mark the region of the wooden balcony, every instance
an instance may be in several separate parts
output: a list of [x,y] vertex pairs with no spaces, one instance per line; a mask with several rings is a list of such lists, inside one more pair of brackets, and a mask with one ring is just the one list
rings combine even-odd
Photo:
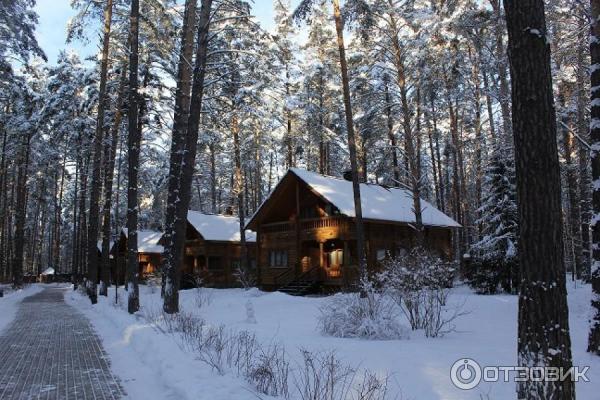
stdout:
[[294,229],[295,224],[292,222],[286,221],[284,222],[280,222],[261,225],[261,229],[263,233],[276,233],[293,231]]
[[[323,218],[317,218],[301,219],[299,222],[301,231],[307,231],[325,228],[332,228],[349,229],[348,219],[345,217],[325,217]],[[293,232],[296,228],[296,221],[285,221],[283,222],[279,222],[261,225],[262,233],[270,233]]]

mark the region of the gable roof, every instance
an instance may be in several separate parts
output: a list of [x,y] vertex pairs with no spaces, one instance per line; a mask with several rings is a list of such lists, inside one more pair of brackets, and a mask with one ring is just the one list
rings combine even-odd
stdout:
[[[360,187],[363,219],[404,223],[416,223],[413,208],[412,192],[407,189],[387,187],[375,184],[361,183]],[[352,186],[352,182],[344,179],[324,175],[292,167],[280,181],[291,174],[305,183],[311,190],[338,209],[340,213],[349,217],[355,217],[354,199]],[[424,225],[442,227],[460,227],[461,225],[428,202],[421,198],[422,219]],[[269,200],[269,196],[250,219],[249,225]],[[273,191],[274,192],[279,188],[279,182]]]
[[[158,231],[144,230],[138,230],[137,235],[138,249],[138,253],[154,253],[161,254],[163,251],[163,246],[158,243],[163,234],[163,233]],[[128,238],[128,228],[122,228],[122,233]]]
[[[217,241],[238,242],[241,240],[239,220],[238,217],[215,214],[206,214],[199,212],[190,210],[187,217],[188,221],[194,228],[205,240],[212,241]],[[256,234],[252,231],[246,230],[246,242],[256,242]]]

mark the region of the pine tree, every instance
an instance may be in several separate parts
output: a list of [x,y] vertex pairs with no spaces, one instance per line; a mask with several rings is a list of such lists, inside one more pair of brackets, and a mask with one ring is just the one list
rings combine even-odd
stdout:
[[142,134],[138,119],[139,104],[138,81],[138,62],[139,52],[138,48],[139,28],[139,0],[131,0],[130,25],[129,83],[128,126],[128,173],[127,210],[127,227],[128,241],[127,245],[128,295],[128,312],[132,314],[139,310],[139,300],[138,277],[139,272],[138,259],[138,174],[141,139]]
[[99,206],[101,191],[101,163],[102,143],[105,132],[105,111],[107,107],[107,100],[106,91],[108,67],[108,58],[110,46],[110,35],[112,22],[113,0],[107,0],[104,12],[104,18],[102,48],[102,56],[100,70],[100,84],[98,104],[97,123],[94,139],[90,199],[88,228],[87,239],[87,280],[88,294],[92,304],[97,304],[97,291],[98,269],[97,242],[99,230]]
[[181,161],[181,166],[178,177],[179,183],[176,194],[177,198],[175,213],[175,221],[171,225],[171,241],[166,244],[172,246],[167,249],[171,263],[165,272],[165,292],[163,310],[168,313],[174,313],[179,311],[179,287],[180,265],[182,264],[185,239],[185,230],[191,194],[191,188],[197,149],[198,133],[201,114],[204,89],[205,71],[208,53],[209,29],[212,5],[212,0],[202,0],[198,23],[198,29],[196,51],[196,57],[193,74],[193,82],[189,112],[187,113],[186,136],[183,146],[184,154]]
[[590,135],[592,171],[592,200],[593,214],[591,223],[592,235],[592,264],[591,268],[592,294],[592,309],[593,315],[591,323],[588,345],[588,351],[600,355],[600,216],[600,174],[600,91],[595,89],[600,86],[600,0],[591,0],[591,9],[592,25],[590,42],[591,64],[591,120],[590,125],[591,131]]
[[482,226],[481,239],[472,246],[471,251],[472,262],[468,275],[472,285],[483,292],[496,292],[499,283],[504,290],[510,293],[515,293],[518,286],[518,223],[514,166],[506,152],[502,152],[500,142],[494,150],[485,173],[483,185],[484,194],[479,212],[481,218],[476,222]]
[[47,60],[43,51],[40,47],[35,36],[35,26],[38,21],[38,16],[32,10],[36,3],[36,0],[12,0],[0,2],[0,85],[3,85],[12,79],[12,67],[10,58],[14,58],[22,62],[26,63],[32,55],[37,56]]
[[175,96],[175,104],[170,155],[168,182],[168,192],[165,222],[164,247],[163,257],[161,265],[161,271],[163,275],[163,296],[165,300],[164,311],[173,313],[178,311],[178,298],[179,272],[177,255],[179,254],[178,250],[182,244],[177,242],[176,231],[178,225],[182,225],[185,221],[178,221],[178,207],[180,186],[181,168],[185,144],[187,121],[189,115],[192,66],[189,61],[192,57],[194,46],[194,31],[197,0],[186,0],[183,18],[183,24],[181,32],[181,47],[179,57],[177,79],[177,88]]
[[[572,365],[565,273],[561,216],[560,179],[556,135],[556,123],[550,66],[550,49],[547,37],[544,3],[540,0],[504,0],[509,38],[508,51],[511,69],[513,132],[515,145],[516,179],[520,228],[519,241],[519,261],[521,276],[519,303],[519,320],[518,361],[520,366],[551,366],[568,370]],[[518,382],[518,399],[546,399],[550,398],[575,399],[574,383],[569,379],[558,382]]]

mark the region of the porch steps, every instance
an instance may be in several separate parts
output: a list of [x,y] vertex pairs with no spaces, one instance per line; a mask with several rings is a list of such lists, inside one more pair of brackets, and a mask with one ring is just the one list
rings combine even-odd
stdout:
[[318,291],[320,287],[320,283],[318,282],[307,280],[297,280],[290,283],[278,289],[278,291],[284,293],[295,296],[303,296],[308,294],[312,294]]

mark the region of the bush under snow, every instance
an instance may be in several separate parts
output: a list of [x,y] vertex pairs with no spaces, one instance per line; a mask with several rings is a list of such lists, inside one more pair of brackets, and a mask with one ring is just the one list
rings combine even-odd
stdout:
[[392,299],[400,308],[409,322],[413,330],[422,329],[427,337],[435,337],[442,336],[454,329],[453,321],[464,314],[461,307],[451,308],[447,306],[447,301],[454,276],[455,268],[425,249],[418,247],[399,257],[389,259],[385,264],[385,271],[378,275],[378,280],[384,293]]
[[329,300],[320,310],[321,314],[318,319],[321,332],[331,336],[349,338],[361,338],[387,340],[392,339],[402,339],[408,337],[408,330],[398,322],[398,309],[391,299],[376,292],[371,288],[366,291],[366,297],[361,297],[359,293],[339,294],[332,296]]

